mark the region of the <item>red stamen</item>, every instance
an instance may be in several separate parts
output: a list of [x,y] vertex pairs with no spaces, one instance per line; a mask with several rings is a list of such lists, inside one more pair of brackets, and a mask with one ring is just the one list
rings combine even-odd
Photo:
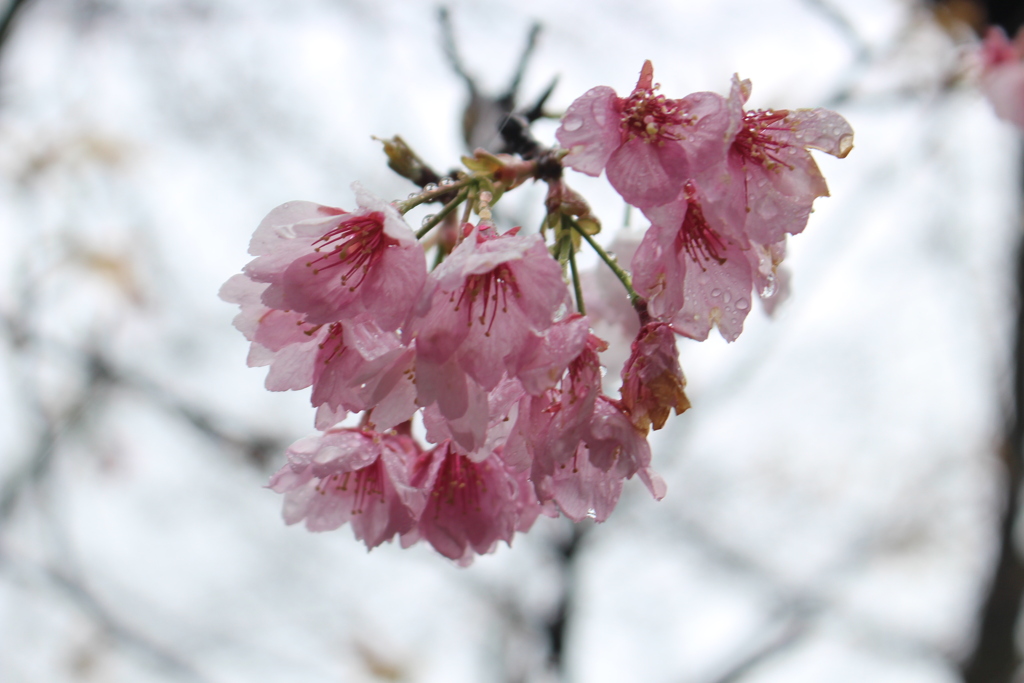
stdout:
[[726,261],[723,255],[727,247],[723,239],[712,229],[703,213],[702,208],[696,196],[695,188],[688,182],[684,188],[688,204],[687,210],[676,236],[677,250],[685,251],[691,260],[697,263],[705,271],[704,263],[713,259],[721,265]]
[[[386,248],[398,242],[387,236],[383,230],[384,215],[380,211],[347,219],[314,242],[316,252],[321,255],[305,264],[317,274],[324,270],[340,266],[347,266],[347,270],[341,275],[341,284],[348,284],[351,290],[355,290],[362,282],[370,269],[381,259]],[[359,278],[353,283],[347,282],[354,276]]]
[[678,140],[680,136],[673,128],[692,123],[694,118],[686,114],[679,101],[667,98],[663,95],[655,93],[659,85],[648,87],[639,84],[631,95],[623,101],[622,118],[622,132],[623,142],[639,137],[648,142],[661,142],[665,140]]
[[732,149],[740,154],[744,159],[757,164],[769,170],[774,170],[782,166],[792,171],[793,167],[782,158],[783,150],[791,146],[774,138],[765,131],[789,131],[793,129],[780,123],[790,114],[787,110],[758,110],[745,113],[743,124],[734,141]]
[[[455,306],[457,312],[465,303],[467,307],[467,324],[471,326],[475,318],[482,325],[487,324],[485,335],[489,337],[499,310],[504,313],[508,311],[508,301],[510,292],[515,298],[521,295],[514,275],[508,265],[502,264],[487,273],[468,276]],[[473,308],[479,299],[481,307],[478,315],[474,315]],[[454,300],[454,292],[449,299]]]

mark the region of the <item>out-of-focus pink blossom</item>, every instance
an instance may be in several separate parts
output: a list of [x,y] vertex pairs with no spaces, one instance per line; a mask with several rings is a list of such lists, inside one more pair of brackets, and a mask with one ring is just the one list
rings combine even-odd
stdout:
[[287,451],[288,463],[271,478],[270,488],[285,495],[283,512],[286,523],[293,524],[303,520],[310,531],[332,530],[350,522],[357,539],[363,540],[370,549],[413,529],[427,502],[426,493],[409,484],[411,470],[422,451],[407,433],[385,434],[362,429],[330,429],[322,434],[297,441]]
[[258,257],[243,270],[252,280],[270,284],[263,294],[263,301],[271,309],[301,312],[310,324],[324,324],[363,317],[371,319],[386,331],[397,330],[403,323],[418,297],[426,276],[425,255],[414,234],[394,207],[355,186],[360,211],[352,213],[308,202],[289,202],[273,210],[258,227],[250,244],[250,253]]
[[679,415],[691,406],[684,392],[686,382],[679,363],[675,334],[668,324],[648,321],[641,329],[632,346],[632,353],[622,370],[622,403],[633,424],[645,434],[652,427],[657,430],[662,428],[673,409]]
[[693,166],[717,163],[724,157],[725,132],[729,122],[724,98],[713,93],[696,93],[682,99],[671,99],[657,93],[658,86],[653,82],[653,67],[650,61],[645,61],[637,85],[627,98],[619,98],[611,87],[603,86],[593,88],[571,104],[556,132],[556,138],[570,153],[562,160],[565,165],[593,176],[605,170],[609,181],[626,202],[642,208],[657,206],[673,200],[679,193],[683,184],[693,173]]
[[980,86],[982,91],[989,100],[998,116],[1024,130],[1024,30],[1019,30],[1013,42],[1009,40],[1002,28],[993,25],[988,30],[979,51],[981,63]]

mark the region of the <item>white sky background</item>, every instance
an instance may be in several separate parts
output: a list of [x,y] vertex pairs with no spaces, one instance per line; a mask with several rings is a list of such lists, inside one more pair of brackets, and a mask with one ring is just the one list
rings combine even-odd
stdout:
[[[818,156],[834,197],[819,200],[806,233],[790,241],[793,294],[774,321],[754,310],[739,341],[680,344],[694,408],[655,437],[655,466],[669,481],[669,496],[657,504],[633,481],[615,516],[587,536],[577,567],[578,591],[567,655],[572,681],[704,683],[779,634],[796,633],[791,645],[743,681],[953,682],[991,559],[998,494],[994,481],[1010,328],[1009,283],[1016,228],[1019,140],[968,86],[941,93],[938,85],[958,62],[955,44],[906,1],[836,2],[878,63],[856,67],[854,46],[831,19],[808,1],[463,2],[450,3],[463,58],[485,87],[499,91],[511,73],[532,18],[545,28],[521,91],[530,99],[558,74],[555,110],[598,83],[628,93],[645,58],[670,97],[708,88],[725,94],[733,71],[753,80],[752,107],[817,107],[855,78],[856,91],[840,109],[856,130],[855,149],[845,161]],[[250,232],[271,208],[293,198],[351,207],[353,180],[388,198],[403,198],[413,187],[387,170],[375,136],[403,135],[426,160],[445,170],[462,151],[457,127],[465,92],[443,59],[433,4],[422,2],[224,0],[101,2],[36,0],[16,28],[0,78],[0,309],[49,342],[26,353],[6,340],[0,351],[0,486],[26,464],[42,427],[33,402],[56,414],[72,405],[87,380],[72,351],[94,343],[123,371],[156,384],[234,429],[294,440],[313,428],[307,394],[272,394],[261,389],[265,370],[245,368],[246,342],[229,324],[236,311],[215,297],[220,284],[244,265]],[[347,529],[317,536],[279,521],[280,496],[263,488],[267,475],[218,448],[141,392],[121,387],[104,393],[57,442],[50,471],[0,523],[0,682],[25,681],[374,681],[458,681],[501,680],[507,659],[536,672],[536,633],[561,590],[549,543],[568,532],[563,523],[542,523],[514,544],[461,570],[428,548],[364,550]],[[605,182],[569,173],[569,182],[590,200],[611,238],[624,209]],[[532,227],[541,219],[540,188],[526,188],[503,215]],[[536,128],[549,141],[554,124]]]

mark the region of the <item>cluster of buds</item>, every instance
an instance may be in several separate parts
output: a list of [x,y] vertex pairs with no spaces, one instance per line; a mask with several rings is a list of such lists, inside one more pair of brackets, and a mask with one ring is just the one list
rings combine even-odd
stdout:
[[[386,202],[356,185],[356,211],[293,201],[274,209],[257,228],[249,248],[255,259],[222,287],[221,297],[242,307],[235,323],[251,342],[250,366],[270,366],[266,384],[271,391],[311,388],[318,433],[289,447],[287,464],[271,478],[270,488],[284,494],[284,519],[320,531],[346,524],[371,548],[397,537],[404,547],[423,539],[447,557],[464,564],[530,527],[540,514],[604,521],[620,499],[624,480],[637,476],[657,500],[667,492],[663,481],[652,469],[647,434],[689,407],[676,346],[677,335],[703,340],[714,325],[728,341],[738,337],[754,293],[773,304],[786,294],[786,280],[780,269],[787,235],[803,230],[814,199],[828,192],[807,147],[845,157],[852,145],[852,130],[842,117],[827,110],[743,111],[751,85],[735,77],[729,97],[699,92],[675,101],[658,94],[648,61],[633,92],[623,99],[607,86],[591,89],[569,107],[555,136],[563,147],[497,155],[478,150],[466,167],[402,201]],[[593,333],[575,258],[587,243],[622,284],[614,305],[632,307],[636,334],[617,398],[604,394],[600,354],[608,345]],[[596,176],[603,171],[625,201],[641,210],[651,223],[627,271],[593,239],[601,224],[562,176],[565,167]],[[548,183],[547,214],[540,234],[496,228],[491,209],[503,194],[530,180]],[[426,168],[399,138],[384,142],[392,167],[407,177],[423,177]],[[403,218],[412,208],[435,201],[444,206],[414,231]]]

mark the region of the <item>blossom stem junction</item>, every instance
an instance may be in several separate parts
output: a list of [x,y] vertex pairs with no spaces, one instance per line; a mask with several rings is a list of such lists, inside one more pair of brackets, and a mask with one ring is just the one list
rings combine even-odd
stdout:
[[403,215],[420,204],[435,201],[444,195],[456,190],[463,188],[476,180],[475,176],[466,176],[447,185],[442,185],[434,189],[422,192],[404,201],[398,202],[396,205],[397,210]]
[[421,239],[442,221],[450,213],[468,197],[469,192],[469,188],[463,188],[457,196],[449,202],[436,214],[423,224],[420,230],[416,232],[416,238]]

